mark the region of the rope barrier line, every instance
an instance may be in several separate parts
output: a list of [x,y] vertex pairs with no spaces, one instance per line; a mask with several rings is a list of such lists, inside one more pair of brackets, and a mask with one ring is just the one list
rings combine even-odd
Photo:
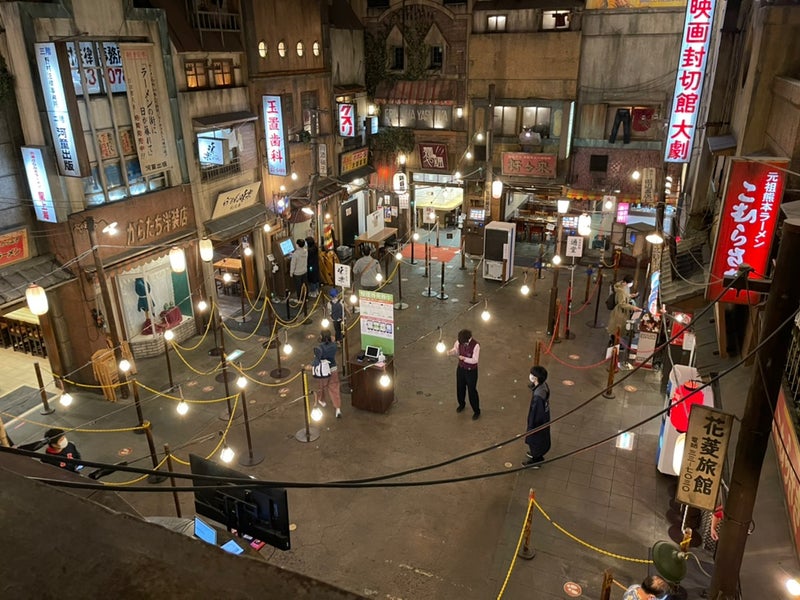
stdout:
[[349,331],[360,321],[360,314],[358,314],[352,319],[352,323],[351,323],[346,326],[346,330]]
[[277,337],[277,320],[273,324],[273,328],[267,341],[263,344],[262,353],[251,366],[239,368],[238,366],[236,367],[240,372],[245,371],[249,371],[254,369],[259,366],[266,356],[270,349],[271,342]]
[[262,310],[264,309],[258,309],[257,300],[261,297],[262,293],[266,290],[266,280],[265,278],[255,296],[256,301],[255,305],[251,300],[248,292],[246,286],[241,285],[242,291],[246,300],[250,307],[250,309],[244,315],[245,317],[252,313],[253,311],[258,310]]
[[82,384],[68,379],[64,377],[60,377],[62,381],[74,386],[79,387],[90,389],[96,389],[119,388],[126,384],[119,382],[109,385],[104,385]]
[[548,355],[553,358],[556,362],[574,369],[592,369],[609,362],[610,358],[606,358],[596,363],[588,365],[577,365],[564,361],[554,354],[553,354],[549,349],[545,351],[545,355]]
[[[111,482],[101,481],[105,485],[118,485],[123,486],[132,485],[136,483],[140,482],[146,479],[149,475],[146,474],[142,476],[128,481],[120,482]],[[158,470],[165,464],[167,460],[167,455],[152,469],[154,470]]]
[[234,370],[235,370],[248,380],[258,385],[266,387],[276,387],[283,386],[293,381],[298,378],[302,374],[302,370],[297,373],[292,377],[288,379],[284,379],[278,382],[273,383],[265,382],[260,381],[251,377],[236,365],[234,363],[232,366]]
[[[255,336],[263,321],[266,313],[267,305],[265,302],[262,308],[258,321],[252,332],[246,336],[240,337],[233,333],[233,331],[225,324],[224,319],[219,319],[221,320],[222,328],[227,332],[229,336],[238,341],[246,341],[250,339]],[[247,315],[243,315],[244,319]]]
[[[71,432],[92,433],[107,433],[130,432],[145,429],[141,426],[138,426],[125,428],[103,429],[73,428],[68,426],[62,426],[61,429]],[[51,423],[43,423],[16,416],[5,412],[0,412],[1,415],[11,420],[19,421],[27,424],[39,426],[47,429],[55,427],[55,425]]]
[[505,591],[516,561],[525,533],[525,525],[532,510],[535,500],[531,497],[529,501],[525,517],[523,520],[523,526],[519,536],[509,568],[502,586],[498,594],[497,599],[498,600],[502,597]]
[[192,351],[196,349],[203,343],[207,336],[210,330],[212,319],[208,319],[204,330],[198,342],[193,346],[183,346],[174,340],[173,339],[172,345],[185,351]]
[[181,352],[176,348],[175,353],[186,366],[193,372],[198,375],[208,376],[213,374],[219,370],[219,364],[215,364],[215,365],[211,370],[207,371],[201,371],[195,368],[186,360]]
[[183,401],[189,404],[206,404],[219,403],[236,397],[236,394],[232,394],[231,396],[207,400],[190,400],[168,394],[152,388],[142,383],[137,382],[137,385],[141,388],[155,395],[156,396],[179,402]]
[[629,588],[618,581],[614,579],[612,579],[612,583],[613,583],[623,590],[625,591]]
[[584,303],[582,303],[581,307],[574,311],[572,311],[571,315],[574,316],[578,314],[587,308],[591,304],[595,293],[599,287],[600,282],[598,277],[595,282],[590,291],[589,297],[587,299]]
[[[208,456],[204,458],[209,461],[219,450],[225,442],[228,433],[232,425],[241,394],[236,394],[228,422],[225,429],[219,439],[218,443]],[[170,454],[171,458],[180,464],[186,466],[190,466],[190,462],[178,458],[175,454]]]
[[653,561],[649,559],[642,559],[629,557],[604,550],[581,539],[576,536],[551,519],[551,518],[534,498],[533,503],[546,520],[552,524],[557,529],[571,539],[586,547],[599,553],[610,557],[625,561],[643,564],[653,564]]
[[553,332],[548,346],[545,352],[547,355],[551,349],[555,339],[558,333],[560,321],[560,315],[562,307],[559,306],[554,319],[554,323]]

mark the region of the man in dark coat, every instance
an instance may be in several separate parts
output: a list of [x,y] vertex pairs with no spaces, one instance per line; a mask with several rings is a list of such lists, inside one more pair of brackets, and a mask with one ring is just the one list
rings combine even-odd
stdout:
[[[548,374],[544,367],[535,364],[530,371],[530,386],[532,393],[527,420],[527,432],[546,424],[550,422],[550,410],[549,403],[550,391],[546,381]],[[524,439],[529,448],[527,455],[527,460],[522,463],[523,466],[539,469],[538,463],[544,461],[544,456],[549,450],[551,446],[550,428],[548,427],[529,435]]]

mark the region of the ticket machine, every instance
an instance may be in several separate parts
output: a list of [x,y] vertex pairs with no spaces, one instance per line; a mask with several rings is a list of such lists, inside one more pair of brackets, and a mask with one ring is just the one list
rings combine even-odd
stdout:
[[280,298],[284,295],[286,289],[292,289],[292,280],[289,273],[291,255],[295,250],[295,246],[294,241],[288,237],[281,238],[273,238],[273,243],[274,261],[272,285],[273,293]]
[[516,227],[514,223],[499,221],[493,221],[484,227],[484,246],[483,275],[484,279],[490,279],[505,282],[513,277]]
[[463,225],[462,230],[462,234],[464,237],[464,250],[468,256],[481,256],[484,249],[484,230],[486,222],[486,211],[482,208],[470,208]]

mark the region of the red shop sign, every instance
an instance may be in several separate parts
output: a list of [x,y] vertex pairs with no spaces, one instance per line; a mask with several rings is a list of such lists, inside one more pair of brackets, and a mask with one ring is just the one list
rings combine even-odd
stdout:
[[[757,162],[745,159],[733,159],[711,267],[710,282],[705,296],[710,300],[717,298],[723,288],[722,277],[736,275],[739,264],[746,263],[752,267],[751,278],[764,278],[783,194],[786,168],[790,162],[786,159],[769,159]],[[728,290],[720,301],[743,304],[757,303],[758,294]]]

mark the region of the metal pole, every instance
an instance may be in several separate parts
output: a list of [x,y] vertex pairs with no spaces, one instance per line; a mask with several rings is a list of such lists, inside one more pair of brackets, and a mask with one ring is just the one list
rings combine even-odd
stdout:
[[449,296],[445,292],[444,286],[445,274],[445,270],[446,266],[444,260],[441,263],[441,282],[440,293],[436,296],[441,300],[446,300]]
[[253,449],[250,426],[245,389],[241,387],[240,392],[240,397],[244,419],[244,423],[248,450],[247,456],[242,456],[239,461],[239,464],[243,466],[249,466],[251,467],[261,463],[264,459],[264,455],[261,453],[255,453]]
[[[281,364],[280,343],[279,338],[276,342],[276,347],[277,367],[270,372],[270,376],[276,379],[281,379],[287,377],[290,372],[289,368],[283,368]],[[276,338],[279,337],[276,331]]]
[[[523,543],[518,553],[518,557],[529,560],[534,558],[536,554],[536,551],[530,543],[531,527],[533,514],[533,506],[531,506],[527,513],[523,533]],[[529,505],[533,504],[535,500],[535,493],[532,487],[529,491]]]
[[541,340],[537,340],[535,344],[534,361],[534,365],[541,365],[541,353],[543,344]]
[[225,348],[223,324],[221,314],[217,309],[218,322],[220,330],[220,357],[222,372],[222,379],[224,386],[227,408],[227,413],[221,413],[219,417],[222,420],[226,421],[230,419],[232,415],[232,410],[230,398],[230,393],[228,381],[227,361]]
[[553,265],[553,279],[550,292],[547,334],[552,335],[555,330],[556,308],[556,302],[558,295],[558,287],[559,265]]
[[542,280],[543,276],[542,271],[543,267],[544,251],[544,245],[543,240],[540,235],[539,254],[538,267],[538,271],[537,278]]
[[602,581],[600,600],[610,600],[611,596],[611,591],[613,583],[613,574],[610,568],[604,571],[603,583]]
[[571,311],[574,277],[575,264],[574,263],[575,260],[573,256],[573,263],[570,269],[570,280],[567,292],[566,302],[565,325],[565,331],[564,338],[568,340],[576,337],[570,330]]
[[119,365],[123,359],[121,340],[112,303],[104,268],[99,252],[99,248],[96,237],[94,217],[86,216],[85,222],[90,243],[102,299],[107,315],[106,321],[109,327],[109,333],[113,347],[113,351],[115,358],[117,372],[119,377],[121,394],[123,398],[127,398],[129,395],[127,387],[127,376],[119,369]]
[[462,224],[461,235],[461,242],[460,247],[461,261],[460,270],[466,270],[465,262],[466,258],[465,245],[466,247],[465,239],[463,235],[463,226]]
[[[164,444],[164,449],[166,457],[166,462],[168,470],[170,473],[169,480],[170,478],[171,487],[176,487],[176,482],[174,476],[172,475],[173,471],[172,458],[170,448],[168,444]],[[178,497],[178,493],[174,491],[172,493],[176,511],[177,518],[181,518],[182,516],[180,504]]]
[[163,336],[164,346],[164,350],[167,368],[169,385],[169,390],[174,389],[175,385],[174,385],[172,369],[169,354],[169,340],[167,340],[166,336]]
[[425,255],[425,268],[424,270],[423,277],[428,277],[429,275],[429,243],[426,238],[424,249]]
[[[151,423],[147,421],[142,422],[147,441],[152,464],[154,470],[158,470],[158,461],[151,429]],[[147,482],[154,484],[162,482],[168,478],[166,476],[157,474],[150,474],[147,478]],[[135,379],[133,379],[134,385],[135,387]]]
[[478,302],[477,297],[477,264],[473,268],[472,289],[472,296],[470,302],[471,304],[475,304]]
[[34,365],[35,372],[38,384],[39,384],[39,390],[43,407],[39,414],[44,415],[49,415],[54,413],[55,409],[50,407],[48,402],[47,395],[44,384],[39,364],[38,362],[35,362]]
[[320,432],[316,427],[311,427],[310,422],[309,395],[309,389],[307,372],[305,364],[301,367],[302,371],[304,416],[304,428],[300,429],[295,435],[295,440],[306,443],[314,441],[319,438]]
[[591,286],[591,282],[593,271],[590,266],[587,270],[587,276],[585,289],[584,304],[588,303]]
[[598,290],[594,312],[594,317],[593,321],[589,326],[593,328],[600,328],[604,326],[603,324],[598,325],[598,315],[601,298],[603,295],[603,268],[601,264],[598,267],[598,284],[597,282]]
[[[135,377],[131,377],[128,382],[133,390],[134,403],[137,415],[138,423],[138,427],[140,428],[144,426],[144,420],[142,410],[141,408],[137,382]],[[144,433],[141,429],[137,429],[134,433],[140,434]]]
[[401,269],[402,261],[398,261],[397,268],[398,297],[398,301],[394,305],[395,310],[402,310],[407,309],[409,305],[403,301],[402,286],[402,278]]
[[436,232],[436,248],[440,247],[440,235],[439,218],[437,214],[436,218],[436,222],[435,226]]
[[783,327],[777,334],[770,338],[793,313],[800,302],[800,281],[795,272],[795,258],[800,250],[800,219],[788,217],[784,223],[773,277],[764,314],[761,335],[763,342],[755,357],[755,366],[740,429],[723,521],[721,527],[709,597],[715,600],[727,600],[736,598],[739,574],[752,517],[764,457],[770,440],[774,413],[774,400],[778,397],[786,361],[775,358],[785,357],[790,345],[791,327]]
[[618,350],[615,345],[612,350],[611,360],[609,365],[609,369],[606,388],[602,395],[608,399],[616,398],[613,392],[614,376],[617,367],[618,357]]

